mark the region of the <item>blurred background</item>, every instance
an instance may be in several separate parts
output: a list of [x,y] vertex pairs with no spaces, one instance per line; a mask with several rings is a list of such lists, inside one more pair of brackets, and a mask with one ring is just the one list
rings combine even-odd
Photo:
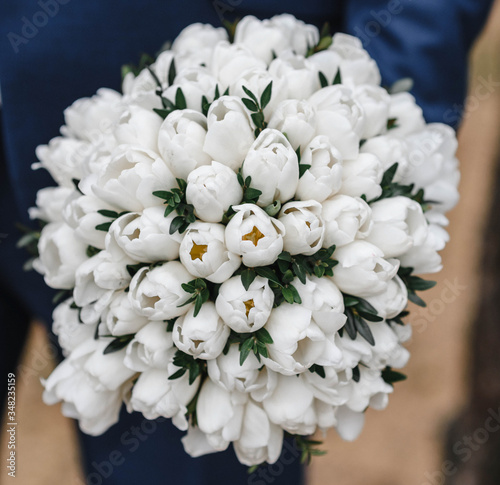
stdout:
[[[495,197],[500,188],[496,172],[499,156],[500,108],[500,1],[496,1],[487,26],[472,52],[469,93],[465,105],[457,108],[464,111],[464,121],[459,132],[459,156],[462,173],[460,205],[451,213],[450,233],[451,242],[443,253],[444,269],[437,277],[438,285],[426,294],[427,310],[412,308],[413,337],[408,346],[412,356],[406,371],[409,380],[397,384],[388,408],[382,412],[369,410],[364,431],[355,443],[345,443],[332,431],[324,439],[328,455],[314,459],[308,470],[309,485],[333,484],[338,485],[483,485],[500,483],[500,479],[490,470],[500,455],[500,426],[496,426],[500,403],[498,360],[500,322],[490,309],[498,300],[495,290],[498,272],[499,218],[500,203]],[[17,483],[43,485],[57,483],[71,485],[86,484],[79,466],[79,455],[74,423],[61,415],[59,406],[48,407],[42,403],[40,378],[47,377],[54,367],[55,345],[48,338],[42,325],[34,322],[18,373],[17,402],[18,432]],[[7,433],[2,432],[0,460],[5,465]],[[3,472],[0,479],[7,482],[8,478]]]

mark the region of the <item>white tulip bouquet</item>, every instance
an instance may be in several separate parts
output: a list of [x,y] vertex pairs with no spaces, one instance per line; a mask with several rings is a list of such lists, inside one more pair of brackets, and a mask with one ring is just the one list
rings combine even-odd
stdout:
[[78,419],[82,431],[98,436],[117,422],[122,404],[148,418],[167,417],[186,434],[182,443],[192,457],[227,449],[231,443],[241,463],[251,466],[278,460],[285,432],[295,436],[306,460],[321,452],[307,436],[334,426],[342,438],[353,441],[361,431],[366,408],[384,409],[402,368],[410,355],[402,345],[412,332],[403,322],[408,301],[425,305],[416,293],[435,284],[414,275],[441,270],[440,254],[448,239],[445,214],[457,201],[458,168],[454,130],[440,124],[426,124],[414,98],[398,85],[383,89],[378,68],[355,37],[339,33],[331,36],[286,14],[266,20],[244,17],[232,32],[197,23],[186,28],[166,51],[138,68],[124,68],[123,93],[101,88],[94,97],[78,100],[66,110],[62,135],[37,148],[38,166],[48,170],[58,185],[40,190],[30,216],[42,222],[33,265],[49,286],[61,290],[52,325],[66,357],[45,382],[45,403],[61,402],[64,415]]

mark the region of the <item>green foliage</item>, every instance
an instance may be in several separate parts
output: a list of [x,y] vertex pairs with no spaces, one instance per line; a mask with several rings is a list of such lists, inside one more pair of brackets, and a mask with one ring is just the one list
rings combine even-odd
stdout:
[[107,218],[111,218],[111,221],[104,223],[99,224],[95,226],[95,229],[101,231],[108,232],[113,222],[121,216],[129,213],[129,211],[124,211],[119,213],[115,211],[109,210],[103,209],[105,210],[101,210],[97,211],[99,214]]
[[206,281],[200,278],[196,278],[196,279],[189,282],[181,285],[183,290],[188,293],[192,295],[186,302],[178,306],[184,306],[190,304],[194,302],[194,317],[196,317],[201,309],[202,305],[209,300],[210,296],[210,291]]
[[231,345],[234,344],[238,344],[238,348],[240,353],[240,366],[244,363],[250,353],[253,352],[260,363],[261,359],[261,356],[267,358],[268,354],[267,345],[273,343],[273,339],[269,333],[265,328],[262,328],[252,333],[238,333],[233,331],[232,330],[224,349],[222,353],[227,354]]
[[277,261],[271,265],[252,268],[245,268],[239,272],[243,286],[247,291],[257,275],[267,279],[274,294],[274,307],[278,306],[285,301],[291,304],[296,303],[300,304],[302,301],[298,291],[292,282],[296,276],[304,285],[306,282],[306,275],[321,277],[324,276],[333,276],[333,268],[338,262],[332,259],[335,246],[325,249],[321,249],[316,253],[310,256],[300,255],[291,256],[290,253],[284,251],[278,257]]
[[416,293],[416,291],[424,291],[432,288],[436,285],[436,281],[425,280],[419,277],[412,275],[414,269],[410,267],[400,267],[398,271],[398,275],[402,280],[407,288],[408,294],[408,299],[417,305],[422,307],[426,307],[425,301],[420,298]]
[[369,201],[369,204],[383,199],[401,196],[409,198],[417,202],[421,205],[424,212],[430,208],[431,204],[436,202],[425,200],[424,195],[424,190],[420,189],[414,193],[415,188],[415,184],[405,185],[399,184],[398,182],[394,182],[394,177],[397,171],[399,164],[396,162],[384,172],[383,178],[381,183],[382,193],[378,198]]
[[120,336],[113,339],[107,346],[104,350],[102,354],[107,354],[115,352],[120,350],[126,347],[134,338],[135,334],[129,334]]
[[[322,88],[329,86],[329,84],[328,80],[323,72],[319,71],[318,75],[321,87]],[[332,82],[332,85],[336,85],[342,83],[340,68],[338,68],[335,76]]]
[[330,31],[330,26],[327,21],[323,26],[320,34],[320,38],[318,42],[315,46],[309,47],[305,57],[309,57],[318,52],[328,49],[332,43],[333,40]]
[[[201,110],[204,115],[207,116],[209,110],[212,103],[209,102],[207,98],[203,95],[201,101]],[[218,84],[217,84],[215,88],[215,91],[213,101],[217,100],[221,97]],[[225,96],[229,95],[229,86],[222,95]]]
[[256,137],[267,127],[263,111],[266,108],[270,101],[272,96],[272,80],[266,87],[260,97],[260,101],[247,87],[243,86],[243,91],[247,94],[248,98],[242,98],[242,101],[246,108],[252,113],[251,117],[256,127],[254,133]]
[[153,195],[164,200],[164,204],[166,205],[164,216],[166,217],[175,210],[178,215],[172,221],[168,233],[173,234],[177,231],[181,234],[187,229],[190,224],[196,221],[196,218],[194,212],[194,206],[186,202],[186,193],[187,183],[184,179],[176,178],[178,188],[175,188],[169,191],[157,191],[153,192]]
[[397,382],[403,381],[407,379],[406,375],[399,372],[395,371],[390,367],[386,367],[382,372],[381,376],[383,380],[387,383],[392,385]]
[[302,464],[310,464],[311,460],[313,456],[321,456],[326,454],[326,451],[318,449],[323,443],[320,441],[309,439],[305,437],[297,435],[294,435],[295,446],[300,450],[301,454],[301,460],[300,460]]
[[376,309],[367,301],[359,297],[355,297],[350,295],[344,295],[344,299],[345,313],[347,317],[346,323],[340,332],[342,336],[344,328],[351,340],[356,339],[358,332],[370,345],[375,346],[374,337],[367,322],[378,322],[383,321],[383,318],[378,315]]
[[181,377],[187,372],[189,377],[189,384],[192,385],[198,377],[206,373],[206,361],[199,359],[197,359],[192,356],[181,351],[182,350],[177,350],[172,362],[176,366],[180,369],[169,377],[169,380],[173,380],[177,379]]
[[130,71],[136,78],[141,71],[149,66],[154,63],[154,58],[149,55],[150,54],[143,53],[140,58],[139,65],[129,64],[123,65],[121,69],[122,81]]
[[320,377],[325,378],[326,374],[325,375],[325,370],[323,366],[315,364],[314,364],[308,369],[309,371],[309,372],[318,374]]

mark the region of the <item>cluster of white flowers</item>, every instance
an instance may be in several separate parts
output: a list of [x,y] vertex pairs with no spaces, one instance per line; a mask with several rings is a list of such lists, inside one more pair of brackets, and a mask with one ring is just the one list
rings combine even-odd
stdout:
[[46,403],[63,402],[63,413],[79,420],[82,430],[96,436],[117,422],[121,403],[149,418],[166,417],[187,434],[182,442],[192,456],[224,450],[232,443],[240,461],[248,466],[279,459],[284,432],[305,436],[334,426],[343,439],[356,439],[363,425],[366,408],[384,409],[398,377],[410,354],[402,345],[412,332],[401,320],[409,299],[420,301],[414,292],[431,286],[414,274],[438,272],[441,267],[440,251],[447,241],[445,213],[457,202],[458,169],[455,132],[440,123],[427,125],[413,97],[407,93],[392,94],[382,87],[378,68],[356,38],[341,33],[321,39],[318,30],[287,14],[265,21],[248,16],[238,23],[233,43],[224,29],[199,24],[189,25],[152,65],[124,77],[123,94],[101,88],[94,97],[78,100],[66,110],[62,135],[37,148],[38,166],[48,170],[59,186],[41,189],[30,216],[45,222],[39,241],[39,255],[34,264],[49,286],[68,292],[54,312],[54,328],[66,358],[44,383]]

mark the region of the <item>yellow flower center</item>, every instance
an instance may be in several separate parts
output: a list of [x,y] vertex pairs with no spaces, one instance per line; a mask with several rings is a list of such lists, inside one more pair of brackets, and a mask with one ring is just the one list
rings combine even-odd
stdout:
[[255,307],[254,300],[252,299],[245,301],[244,302],[246,310],[246,315],[248,318],[250,310]]
[[245,241],[250,241],[255,245],[253,246],[257,246],[259,240],[266,236],[255,226],[254,225],[252,231],[244,235],[243,234],[242,240]]
[[203,255],[207,252],[208,246],[209,245],[197,245],[194,241],[190,253],[190,257],[191,255],[192,260],[198,259],[203,262]]

